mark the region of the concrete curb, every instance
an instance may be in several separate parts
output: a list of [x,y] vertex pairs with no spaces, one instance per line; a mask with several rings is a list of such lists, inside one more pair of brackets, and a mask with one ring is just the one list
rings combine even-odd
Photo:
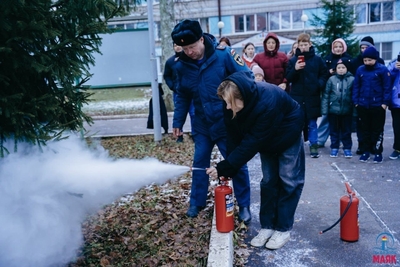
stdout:
[[234,259],[233,250],[233,231],[226,233],[221,233],[217,231],[216,226],[215,207],[214,212],[211,233],[209,247],[208,262],[207,267],[233,267],[233,257]]

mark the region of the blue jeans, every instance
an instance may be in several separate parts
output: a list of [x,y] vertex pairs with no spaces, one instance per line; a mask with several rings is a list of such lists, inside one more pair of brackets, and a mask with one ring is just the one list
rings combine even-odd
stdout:
[[318,131],[317,124],[317,120],[316,118],[314,119],[309,119],[308,122],[308,139],[311,145],[317,144],[318,140]]
[[305,159],[303,142],[300,135],[298,139],[293,145],[283,152],[276,154],[260,153],[261,163],[263,178],[260,183],[261,192],[260,221],[262,229],[272,229],[285,232],[292,229],[294,221],[294,215],[303,189],[305,178]]
[[[193,167],[206,168],[210,167],[210,163],[211,153],[214,146],[216,144],[223,157],[226,158],[226,138],[221,138],[214,141],[207,135],[196,133],[193,136],[195,144],[195,149]],[[209,182],[209,177],[204,170],[193,170],[192,175],[192,181],[190,201],[190,206],[205,206],[207,197]],[[232,178],[234,193],[239,206],[240,207],[246,207],[250,205],[250,185],[247,165],[245,163],[241,168],[238,174]]]
[[322,115],[320,123],[318,127],[318,144],[321,145],[325,145],[326,142],[330,134],[330,130],[329,125],[328,115]]

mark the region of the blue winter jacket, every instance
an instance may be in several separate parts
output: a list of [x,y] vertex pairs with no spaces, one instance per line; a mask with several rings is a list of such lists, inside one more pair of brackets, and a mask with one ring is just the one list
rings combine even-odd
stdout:
[[387,67],[377,62],[371,67],[363,65],[357,69],[354,81],[352,99],[354,105],[358,105],[367,108],[378,107],[384,104],[388,106],[391,100],[391,79],[390,74]]
[[400,73],[399,69],[395,68],[395,66],[397,59],[395,59],[389,63],[388,68],[391,74],[391,82],[392,80],[391,87],[391,100],[389,108],[391,109],[396,108],[396,109],[400,108]]
[[300,138],[304,123],[304,115],[298,103],[294,100],[283,90],[275,85],[264,82],[255,82],[253,78],[248,73],[242,72],[236,72],[228,77],[226,80],[231,80],[237,85],[243,98],[244,108],[237,113],[235,119],[231,110],[226,109],[226,104],[224,101],[224,116],[227,129],[227,150],[228,156],[226,160],[233,166],[238,168],[248,162],[257,153],[281,153],[291,146]]
[[217,88],[224,79],[231,74],[238,71],[245,71],[252,73],[245,63],[241,60],[240,56],[233,51],[228,47],[217,47],[215,37],[206,33],[203,34],[205,47],[205,61],[200,65],[183,53],[175,64],[175,69],[177,73],[178,77],[176,92],[177,93],[173,121],[173,128],[180,128],[184,125],[191,101],[193,100],[196,115],[192,125],[193,132],[209,135],[213,141],[226,136],[226,131],[223,119],[223,102],[217,95]]

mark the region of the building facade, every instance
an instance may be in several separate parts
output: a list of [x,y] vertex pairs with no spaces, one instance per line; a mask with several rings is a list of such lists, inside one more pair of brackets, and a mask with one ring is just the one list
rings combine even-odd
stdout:
[[[184,19],[194,19],[200,22],[204,31],[212,34],[218,37],[222,35],[229,37],[233,45],[245,39],[263,32],[274,32],[279,35],[294,40],[300,32],[306,31],[312,33],[312,28],[310,21],[314,15],[323,16],[323,11],[318,0],[255,0],[251,1],[235,0],[174,0],[175,17],[177,22]],[[381,57],[386,61],[396,57],[400,50],[400,0],[356,0],[350,2],[349,8],[354,10],[356,22],[354,36],[360,39],[368,35],[374,38],[376,47],[380,52]],[[118,25],[127,29],[141,27],[147,27],[147,7],[144,5],[137,8],[130,18],[134,20],[125,22],[123,20],[112,22],[111,25]],[[153,6],[156,29],[160,24],[160,14],[158,1],[154,1]],[[159,40],[159,30],[156,30],[156,40]]]

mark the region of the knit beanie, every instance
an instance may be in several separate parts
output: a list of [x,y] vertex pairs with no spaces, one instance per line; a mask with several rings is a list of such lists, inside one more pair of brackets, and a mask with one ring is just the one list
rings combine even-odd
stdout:
[[190,20],[184,20],[176,25],[173,30],[171,34],[171,36],[174,42],[175,43],[180,46],[186,46],[192,44],[196,42],[203,36],[203,32],[201,27],[198,21]]
[[375,60],[379,58],[379,53],[375,48],[374,46],[371,46],[369,47],[363,52],[362,57],[365,58],[375,59]]
[[335,70],[336,70],[338,65],[341,64],[345,65],[345,66],[349,72],[350,62],[351,61],[344,59],[346,58],[342,58],[340,59],[339,59],[336,65]]
[[264,78],[264,73],[262,69],[258,65],[254,65],[252,68],[252,70],[254,74],[254,75],[259,74],[261,74]]
[[332,43],[331,48],[332,53],[334,53],[333,48],[333,47],[336,42],[340,42],[341,43],[343,47],[343,51],[342,54],[344,54],[347,50],[347,45],[345,41],[341,38],[339,38],[335,39]]
[[368,36],[367,36],[363,38],[362,38],[360,42],[360,46],[363,45],[367,45],[368,47],[373,46],[374,46],[374,41],[372,37]]

